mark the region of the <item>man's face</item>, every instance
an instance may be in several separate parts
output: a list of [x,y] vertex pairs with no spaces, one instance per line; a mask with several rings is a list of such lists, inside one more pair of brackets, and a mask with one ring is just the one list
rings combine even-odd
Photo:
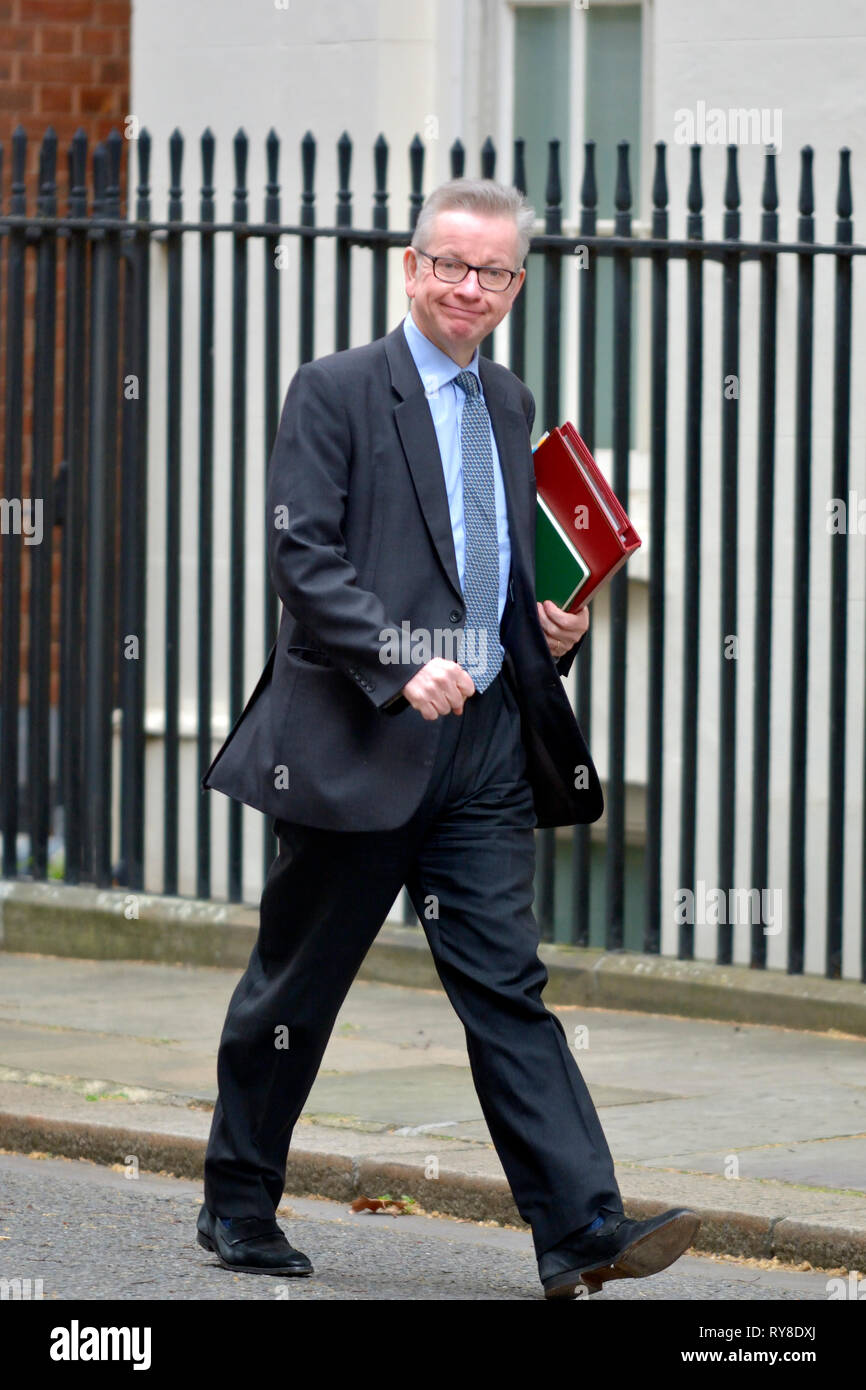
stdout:
[[407,294],[412,301],[412,315],[419,329],[444,352],[463,367],[469,363],[477,346],[506,316],[523,283],[525,271],[522,267],[508,289],[500,292],[484,290],[479,286],[477,274],[472,269],[460,283],[445,283],[434,275],[430,256],[445,256],[477,266],[491,266],[512,270],[517,269],[517,228],[511,216],[492,216],[464,210],[450,210],[438,213],[426,246],[427,256],[417,255],[412,247],[405,249],[403,261]]

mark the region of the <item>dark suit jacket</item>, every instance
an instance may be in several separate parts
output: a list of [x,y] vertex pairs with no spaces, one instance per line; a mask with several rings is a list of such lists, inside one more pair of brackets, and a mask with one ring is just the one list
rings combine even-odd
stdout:
[[[430,655],[399,650],[392,665],[382,661],[384,632],[433,632],[461,628],[465,615],[436,432],[421,379],[400,323],[382,339],[301,365],[289,385],[268,470],[267,525],[269,571],[283,607],[277,636],[257,685],[201,782],[278,819],[336,830],[385,830],[410,819],[427,787],[444,717],[428,722],[399,692]],[[600,782],[560,678],[573,662],[578,643],[555,664],[539,622],[534,591],[535,485],[530,436],[535,411],[531,393],[510,370],[482,356],[478,367],[502,465],[513,563],[501,637],[515,681],[538,826],[594,822],[604,808]]]

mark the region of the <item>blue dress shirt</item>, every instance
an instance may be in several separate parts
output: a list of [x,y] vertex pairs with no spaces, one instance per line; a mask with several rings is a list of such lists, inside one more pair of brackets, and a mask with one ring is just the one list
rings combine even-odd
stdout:
[[[403,320],[405,337],[423,382],[436,433],[444,475],[458,572],[462,589],[464,577],[465,539],[461,444],[461,422],[465,393],[454,381],[463,368],[424,335],[416,324],[410,310]],[[501,620],[506,601],[511,561],[511,552],[505,492],[496,442],[490,427],[499,550],[499,616]],[[477,347],[468,367],[479,379],[480,398],[484,399],[478,366],[479,351]]]

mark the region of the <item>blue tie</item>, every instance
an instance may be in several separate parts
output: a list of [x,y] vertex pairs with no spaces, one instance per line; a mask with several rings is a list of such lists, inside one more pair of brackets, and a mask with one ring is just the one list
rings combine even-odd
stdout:
[[499,637],[499,547],[489,415],[480,393],[479,381],[473,372],[464,369],[453,380],[465,393],[461,424],[461,446],[465,541],[463,588],[466,607],[461,665],[469,672],[479,694],[490,685],[501,669],[502,653]]

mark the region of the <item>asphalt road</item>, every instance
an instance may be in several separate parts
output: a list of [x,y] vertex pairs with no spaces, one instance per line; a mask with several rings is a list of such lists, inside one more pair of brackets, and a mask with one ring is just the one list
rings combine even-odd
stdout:
[[[308,1278],[232,1274],[195,1243],[195,1220],[203,1193],[199,1183],[147,1174],[130,1181],[122,1172],[79,1161],[39,1158],[0,1152],[0,1278],[40,1279],[45,1300],[221,1300],[226,1301],[519,1300],[544,1302],[529,1232],[419,1215],[395,1217],[352,1213],[347,1205],[325,1200],[285,1200],[278,1217],[291,1242],[313,1260],[315,1274]],[[645,1279],[612,1281],[591,1303],[637,1300],[827,1301],[827,1276],[708,1257],[684,1257],[668,1270]]]

